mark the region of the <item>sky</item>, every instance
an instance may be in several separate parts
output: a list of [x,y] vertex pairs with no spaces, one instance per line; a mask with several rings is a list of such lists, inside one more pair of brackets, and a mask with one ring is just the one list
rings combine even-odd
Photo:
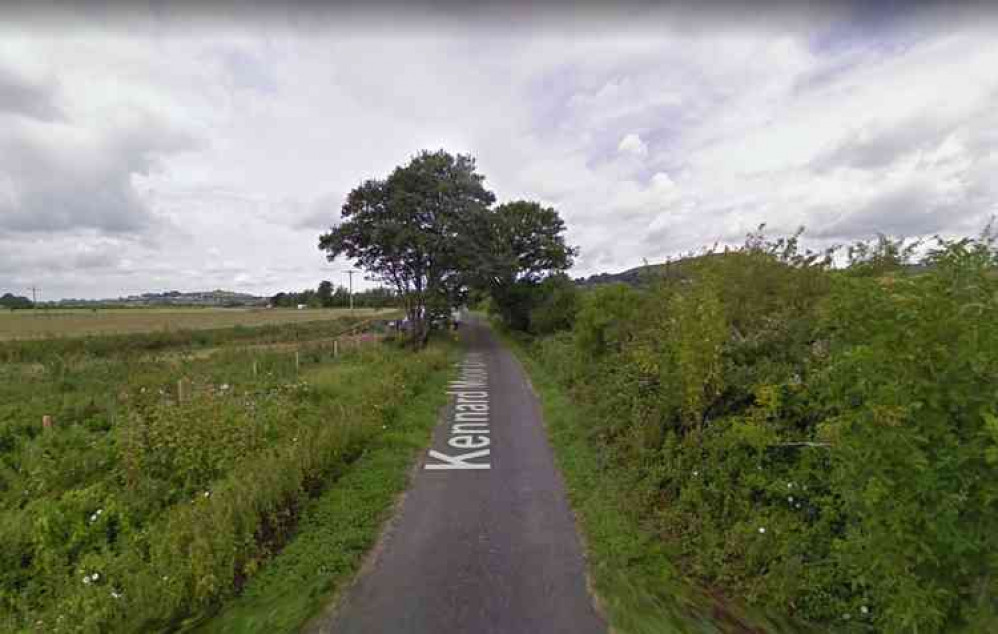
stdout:
[[[347,192],[367,178],[381,178],[423,149],[471,154],[499,201],[530,199],[555,207],[566,222],[568,242],[581,250],[571,274],[580,277],[664,260],[714,243],[736,245],[762,222],[773,236],[804,226],[808,246],[820,247],[873,237],[878,230],[896,236],[975,235],[998,210],[998,24],[991,12],[968,3],[942,10],[928,4],[860,3],[741,10],[736,3],[698,12],[635,2],[609,9],[507,4],[487,12],[439,4],[365,10],[347,2],[325,10],[306,2],[283,9],[254,9],[250,4],[68,3],[56,2],[29,9],[0,8],[0,291],[28,295],[35,285],[40,299],[113,297],[153,291],[223,289],[262,294],[316,286],[323,278],[345,285],[349,261],[326,262],[317,236],[336,223]],[[356,288],[374,285],[355,276]]]

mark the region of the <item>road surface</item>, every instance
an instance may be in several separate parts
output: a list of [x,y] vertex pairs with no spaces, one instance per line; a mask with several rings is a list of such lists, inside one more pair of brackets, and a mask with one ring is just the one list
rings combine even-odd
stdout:
[[607,631],[595,610],[585,582],[585,566],[572,515],[545,436],[539,407],[520,366],[483,323],[472,319],[463,323],[459,331],[467,347],[458,382],[451,385],[451,402],[396,517],[389,525],[368,564],[331,615],[322,618],[308,629],[314,632],[357,633],[401,632],[418,634],[476,633],[560,633],[583,634]]

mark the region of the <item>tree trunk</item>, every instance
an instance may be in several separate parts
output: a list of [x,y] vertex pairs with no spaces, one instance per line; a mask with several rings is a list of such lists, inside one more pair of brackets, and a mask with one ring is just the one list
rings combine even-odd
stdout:
[[407,335],[414,348],[418,348],[418,335],[420,328],[420,324],[419,309],[418,305],[413,305],[408,308],[409,330]]

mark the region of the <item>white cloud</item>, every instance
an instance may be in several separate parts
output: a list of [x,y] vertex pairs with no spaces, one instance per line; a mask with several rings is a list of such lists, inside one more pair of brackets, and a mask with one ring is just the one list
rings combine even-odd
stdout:
[[117,23],[70,30],[58,22],[5,29],[0,49],[0,291],[37,283],[56,295],[95,296],[168,288],[224,287],[261,293],[316,285],[347,265],[329,264],[316,247],[319,233],[335,222],[345,194],[366,178],[381,177],[422,148],[471,153],[500,199],[533,198],[559,208],[569,227],[569,241],[583,248],[574,275],[628,267],[720,241],[738,241],[761,222],[787,232],[804,223],[817,241],[852,240],[878,228],[897,232],[964,231],[996,210],[998,195],[993,179],[998,147],[998,39],[988,25],[943,29],[928,19],[873,28],[827,12],[723,20],[718,13],[674,13],[668,21],[640,15],[642,29],[619,21],[557,21],[550,15],[530,24],[503,15],[488,23],[393,30],[322,16],[269,14],[250,25],[162,19],[137,11]]
[[647,156],[648,148],[639,135],[632,133],[625,136],[618,145],[618,151],[625,153],[629,153],[641,157]]

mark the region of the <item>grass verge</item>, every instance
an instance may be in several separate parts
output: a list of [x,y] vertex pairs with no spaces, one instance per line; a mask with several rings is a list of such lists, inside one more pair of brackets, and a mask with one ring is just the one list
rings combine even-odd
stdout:
[[676,566],[666,544],[658,537],[642,529],[641,519],[626,502],[629,496],[629,480],[601,455],[598,445],[587,436],[587,412],[532,358],[526,345],[497,325],[496,330],[521,361],[541,402],[549,440],[567,488],[569,499],[580,527],[587,554],[592,586],[598,597],[603,611],[615,634],[663,634],[671,632],[698,633],[783,631],[783,627],[710,596],[684,578]]
[[205,633],[295,632],[330,601],[358,571],[364,556],[377,540],[382,524],[389,516],[396,498],[407,486],[409,471],[415,456],[428,443],[440,409],[446,402],[445,386],[451,371],[449,366],[435,372],[419,395],[399,411],[396,423],[377,439],[335,484],[317,498],[304,510],[295,536],[261,571],[251,578],[241,594],[209,620],[189,624],[184,630]]

